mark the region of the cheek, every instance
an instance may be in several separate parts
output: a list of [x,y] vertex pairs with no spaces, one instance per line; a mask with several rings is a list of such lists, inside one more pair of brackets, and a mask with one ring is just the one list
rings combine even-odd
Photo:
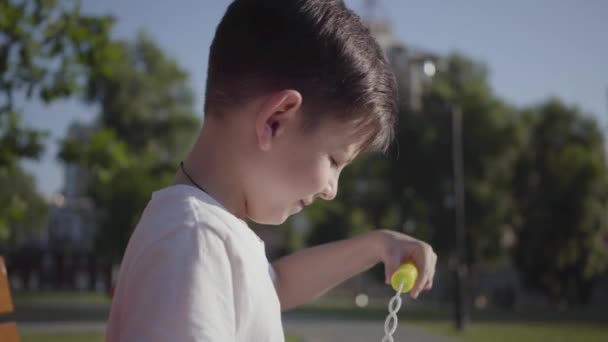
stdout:
[[327,183],[328,171],[326,166],[317,158],[311,158],[307,160],[294,160],[286,166],[282,179],[287,182],[287,186],[292,190],[298,192],[298,196],[308,196],[320,191],[324,188]]
[[316,193],[323,191],[327,185],[332,172],[331,168],[326,164],[329,164],[321,160],[311,164],[308,169],[306,177],[308,183],[309,191]]

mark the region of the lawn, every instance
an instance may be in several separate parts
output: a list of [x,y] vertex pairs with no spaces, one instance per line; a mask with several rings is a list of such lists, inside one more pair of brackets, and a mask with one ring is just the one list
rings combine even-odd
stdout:
[[[108,296],[102,293],[49,292],[41,292],[37,293],[18,293],[13,296],[17,312],[11,316],[18,321],[95,321],[107,319],[110,300]],[[102,342],[104,335],[100,332],[37,332],[26,332],[21,333],[21,342]],[[297,337],[288,334],[285,342],[298,342]]]
[[[608,318],[602,312],[573,312],[565,313],[545,311],[505,312],[493,310],[472,311],[473,322],[465,333],[456,333],[452,328],[450,320],[453,314],[450,307],[441,307],[408,301],[398,315],[400,322],[416,325],[436,333],[459,337],[462,342],[528,342],[535,341],[568,342],[572,341],[583,342],[608,341]],[[53,321],[102,321],[108,318],[109,298],[103,294],[54,292],[56,293],[15,294],[16,313],[14,317],[18,322]],[[389,298],[370,298],[370,305],[365,309],[355,307],[351,297],[328,297],[293,312],[298,316],[329,317],[344,319],[367,319],[383,321],[386,316],[386,305]],[[54,333],[24,332],[21,340],[25,342],[51,341],[81,341],[86,342],[103,341],[103,335],[98,332],[82,332],[74,333],[60,332]],[[294,342],[299,341],[292,336],[287,336],[286,342]]]
[[[566,312],[548,311],[535,311],[511,312],[491,309],[487,310],[472,310],[473,322],[464,333],[457,333],[453,328],[450,320],[453,315],[451,307],[436,306],[409,301],[405,303],[403,308],[399,313],[399,321],[421,327],[440,335],[446,335],[458,337],[463,342],[566,342],[574,341],[581,342],[608,342],[608,316],[597,310],[582,310]],[[365,309],[356,308],[350,300],[342,298],[326,298],[296,311],[301,314],[313,316],[323,315],[345,319],[364,319],[383,320],[386,316],[386,307],[387,299],[377,298],[370,298],[370,305]]]
[[563,342],[577,341],[578,342],[603,342],[608,341],[608,326],[602,324],[572,323],[506,323],[488,322],[472,323],[464,333],[457,333],[449,322],[441,322],[419,321],[414,324],[430,331],[441,334],[459,337],[464,342],[485,342],[489,341],[496,342],[535,342],[540,341]]
[[21,342],[26,342],[103,342],[103,333],[65,333],[57,332],[49,333],[37,332],[35,333],[26,333],[22,334]]
[[65,303],[67,302],[72,303],[105,304],[110,304],[110,298],[106,294],[97,292],[80,292],[58,291],[40,291],[42,292],[28,293],[16,293],[12,296],[16,305],[39,305],[61,303]]
[[[464,342],[485,342],[489,341],[496,342],[535,342],[539,341],[566,342],[574,341],[581,342],[603,342],[608,341],[608,327],[598,324],[581,324],[517,323],[472,323],[465,333],[456,333],[449,322],[429,321],[418,321],[414,324],[435,333],[459,337]],[[23,333],[22,342],[103,342],[103,333],[63,333],[59,332],[47,333]],[[293,336],[288,335],[285,342],[296,342],[299,340]]]
[[[53,333],[27,333],[23,334],[21,341],[24,342],[103,342],[103,333],[67,333],[55,332]],[[293,336],[287,335],[285,342],[298,342],[299,340]]]

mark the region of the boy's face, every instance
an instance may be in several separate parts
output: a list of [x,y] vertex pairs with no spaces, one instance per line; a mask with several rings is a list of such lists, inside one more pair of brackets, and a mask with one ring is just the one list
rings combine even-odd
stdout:
[[274,140],[270,149],[261,154],[253,167],[247,172],[249,180],[247,207],[247,215],[249,219],[262,224],[281,224],[291,215],[297,213],[318,198],[330,200],[336,196],[338,189],[338,180],[341,172],[355,157],[358,151],[358,144],[352,140],[352,125],[331,121],[322,123],[316,128],[310,132],[303,131],[300,126],[299,120],[296,116],[292,122],[283,122],[284,127],[281,135]]

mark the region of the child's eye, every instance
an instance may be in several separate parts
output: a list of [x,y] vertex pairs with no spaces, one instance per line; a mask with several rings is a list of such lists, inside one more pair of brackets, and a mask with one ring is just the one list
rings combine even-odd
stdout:
[[334,158],[330,156],[330,160],[331,164],[333,167],[337,167],[338,165],[338,164]]

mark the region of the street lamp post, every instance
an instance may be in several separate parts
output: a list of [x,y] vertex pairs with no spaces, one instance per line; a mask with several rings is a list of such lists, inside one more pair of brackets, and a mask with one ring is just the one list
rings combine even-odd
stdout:
[[465,200],[462,131],[462,113],[461,109],[455,106],[450,106],[451,119],[452,123],[452,153],[455,203],[455,225],[456,245],[454,269],[454,295],[455,325],[457,329],[462,331],[468,323],[466,287],[466,279],[468,271],[466,261],[466,243],[465,220]]
[[[454,280],[453,284],[454,306],[454,322],[457,330],[464,330],[469,320],[467,307],[468,299],[467,301],[466,281],[468,274],[468,269],[466,261],[467,242],[465,222],[465,200],[464,177],[463,147],[462,128],[462,112],[460,108],[449,103],[445,103],[446,107],[450,114],[452,133],[452,154],[454,205],[455,213],[455,220],[454,224],[456,241],[456,246],[450,261],[450,265],[453,271]],[[422,58],[414,61],[411,66],[421,67],[425,75],[430,79],[435,76],[436,70],[436,61],[433,59]]]

